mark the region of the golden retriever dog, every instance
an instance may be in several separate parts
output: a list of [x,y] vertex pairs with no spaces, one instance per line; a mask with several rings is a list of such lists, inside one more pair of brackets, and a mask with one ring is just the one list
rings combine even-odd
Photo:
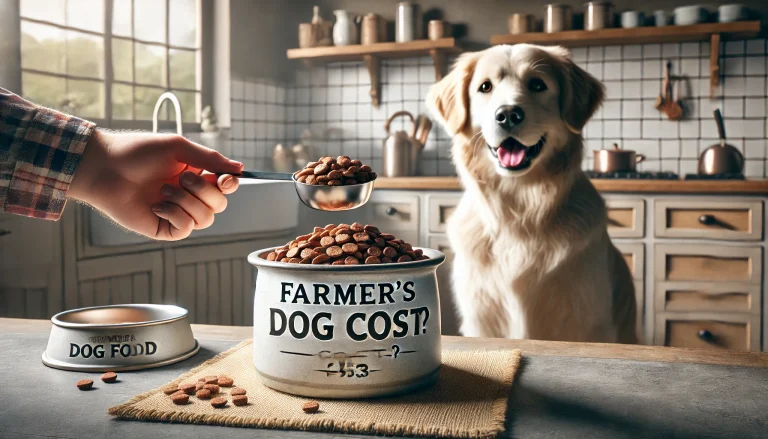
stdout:
[[450,73],[430,89],[426,104],[453,137],[452,156],[465,192],[448,224],[448,234],[455,256],[452,278],[463,336],[472,336],[591,342],[637,343],[634,289],[629,268],[608,237],[605,202],[581,170],[583,147],[581,129],[603,101],[604,88],[600,82],[572,62],[566,49],[521,44],[497,46],[483,51],[461,55]]

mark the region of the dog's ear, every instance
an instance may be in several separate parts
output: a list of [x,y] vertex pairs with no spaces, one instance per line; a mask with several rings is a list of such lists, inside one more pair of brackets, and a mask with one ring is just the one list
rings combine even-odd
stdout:
[[580,133],[586,123],[602,103],[605,95],[605,88],[601,82],[573,62],[567,49],[557,46],[544,48],[559,61],[563,68],[561,82],[560,101],[561,117],[567,124],[570,130],[575,133]]
[[462,132],[470,125],[469,114],[469,86],[477,61],[480,57],[480,52],[463,53],[457,60],[451,72],[440,81],[431,87],[427,96],[427,105],[434,117],[438,119],[449,133],[453,135]]

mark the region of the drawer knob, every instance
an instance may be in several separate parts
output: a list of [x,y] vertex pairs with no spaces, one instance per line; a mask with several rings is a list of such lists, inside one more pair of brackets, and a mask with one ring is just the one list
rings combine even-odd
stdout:
[[706,342],[713,342],[715,337],[714,336],[710,331],[705,329],[700,329],[697,334],[700,339]]
[[11,234],[12,232],[9,230],[0,229],[0,237]]
[[398,213],[398,211],[395,207],[389,206],[385,211],[386,215],[391,216],[393,216]]
[[714,225],[718,223],[717,219],[712,215],[706,214],[705,215],[701,215],[698,219],[699,222],[704,225]]

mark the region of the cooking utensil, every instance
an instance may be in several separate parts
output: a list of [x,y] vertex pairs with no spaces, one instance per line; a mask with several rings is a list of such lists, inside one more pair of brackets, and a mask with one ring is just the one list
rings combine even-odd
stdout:
[[718,7],[718,21],[722,23],[729,22],[744,20],[747,18],[747,9],[744,5],[738,4],[728,4],[726,5],[722,5]]
[[741,152],[733,146],[726,143],[726,138],[722,114],[718,108],[714,112],[715,120],[717,124],[720,141],[719,143],[711,146],[701,153],[698,163],[698,173],[704,175],[731,174],[742,174],[744,167],[744,158]]
[[679,79],[675,81],[675,95],[671,102],[667,107],[666,113],[669,119],[677,121],[682,119],[684,112],[680,98],[680,84],[683,80]]
[[533,15],[529,14],[515,13],[510,15],[508,19],[508,29],[510,34],[520,34],[524,33],[533,32],[535,27],[534,24],[535,23]]
[[612,149],[603,149],[593,151],[593,171],[603,173],[626,172],[632,172],[636,170],[636,165],[645,160],[645,156],[641,154],[637,154],[632,150],[625,150],[619,148],[618,144],[614,143]]
[[339,46],[344,46],[356,44],[358,43],[358,29],[356,24],[357,18],[349,13],[347,10],[334,10],[334,14],[336,17],[336,23],[334,24],[332,33],[334,45]]
[[251,179],[281,181],[293,181],[299,199],[307,206],[316,210],[331,211],[342,211],[355,209],[362,206],[369,200],[374,188],[374,180],[353,185],[334,186],[310,185],[296,181],[293,174],[244,170],[238,177]]
[[423,147],[426,143],[427,139],[432,127],[432,123],[430,119],[424,115],[420,115],[417,119],[416,123],[417,127],[414,137],[421,145]]
[[433,40],[437,40],[443,38],[448,37],[452,34],[451,25],[445,21],[441,20],[430,20],[428,23],[428,39]]
[[663,88],[662,93],[661,99],[657,98],[656,104],[656,108],[661,112],[667,115],[670,105],[675,105],[672,101],[671,89],[670,74],[671,66],[671,62],[667,62],[665,66],[665,74],[662,87]]
[[[418,126],[412,115],[406,111],[399,111],[392,114],[385,124],[385,130],[389,136],[383,142],[383,152],[382,156],[383,174],[387,177],[397,177],[417,175],[419,166],[419,157],[423,144],[418,141],[415,137]],[[407,116],[413,125],[409,133],[402,131],[390,132],[390,126],[393,120],[400,116]]]
[[614,15],[613,4],[608,1],[592,1],[585,4],[586,8],[585,17],[585,30],[595,30],[614,27]]
[[[265,249],[251,253],[247,260],[258,269],[254,299],[254,320],[253,331],[255,368],[264,384],[279,391],[315,398],[364,398],[404,392],[432,383],[441,364],[440,310],[436,269],[445,261],[445,255],[438,250],[421,249],[431,259],[395,264],[358,265],[306,265],[267,261],[266,256],[275,249]],[[379,300],[379,292],[391,299]]]
[[159,367],[181,361],[198,353],[199,346],[192,333],[187,310],[173,305],[129,304],[92,307],[61,312],[50,318],[53,324],[47,347],[41,358],[45,365],[58,369],[95,372],[137,370]]
[[545,33],[551,33],[569,30],[572,28],[572,11],[570,6],[559,4],[549,4],[545,6],[545,15],[543,27]]
[[693,5],[689,6],[685,6],[674,8],[674,21],[675,25],[691,25],[701,23],[706,21],[708,15],[705,9],[698,5]]
[[419,4],[408,2],[399,2],[396,13],[396,42],[406,42],[421,39],[423,34],[422,29],[422,14]]
[[385,31],[385,24],[381,16],[374,13],[370,13],[362,17],[360,31],[360,39],[362,45],[374,44],[379,42],[383,42],[384,38],[381,37],[383,28]]
[[643,26],[644,22],[644,15],[642,12],[634,11],[626,11],[621,14],[621,26],[624,28],[633,28]]

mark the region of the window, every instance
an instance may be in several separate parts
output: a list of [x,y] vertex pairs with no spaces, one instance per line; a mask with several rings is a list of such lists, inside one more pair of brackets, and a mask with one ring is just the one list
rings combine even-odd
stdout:
[[[22,95],[37,103],[97,121],[112,127],[129,127],[151,120],[156,101],[162,92],[171,91],[180,99],[184,123],[198,122],[201,105],[201,25],[200,0],[20,0],[21,15]],[[160,113],[160,120],[175,120],[172,108],[167,101]]]

